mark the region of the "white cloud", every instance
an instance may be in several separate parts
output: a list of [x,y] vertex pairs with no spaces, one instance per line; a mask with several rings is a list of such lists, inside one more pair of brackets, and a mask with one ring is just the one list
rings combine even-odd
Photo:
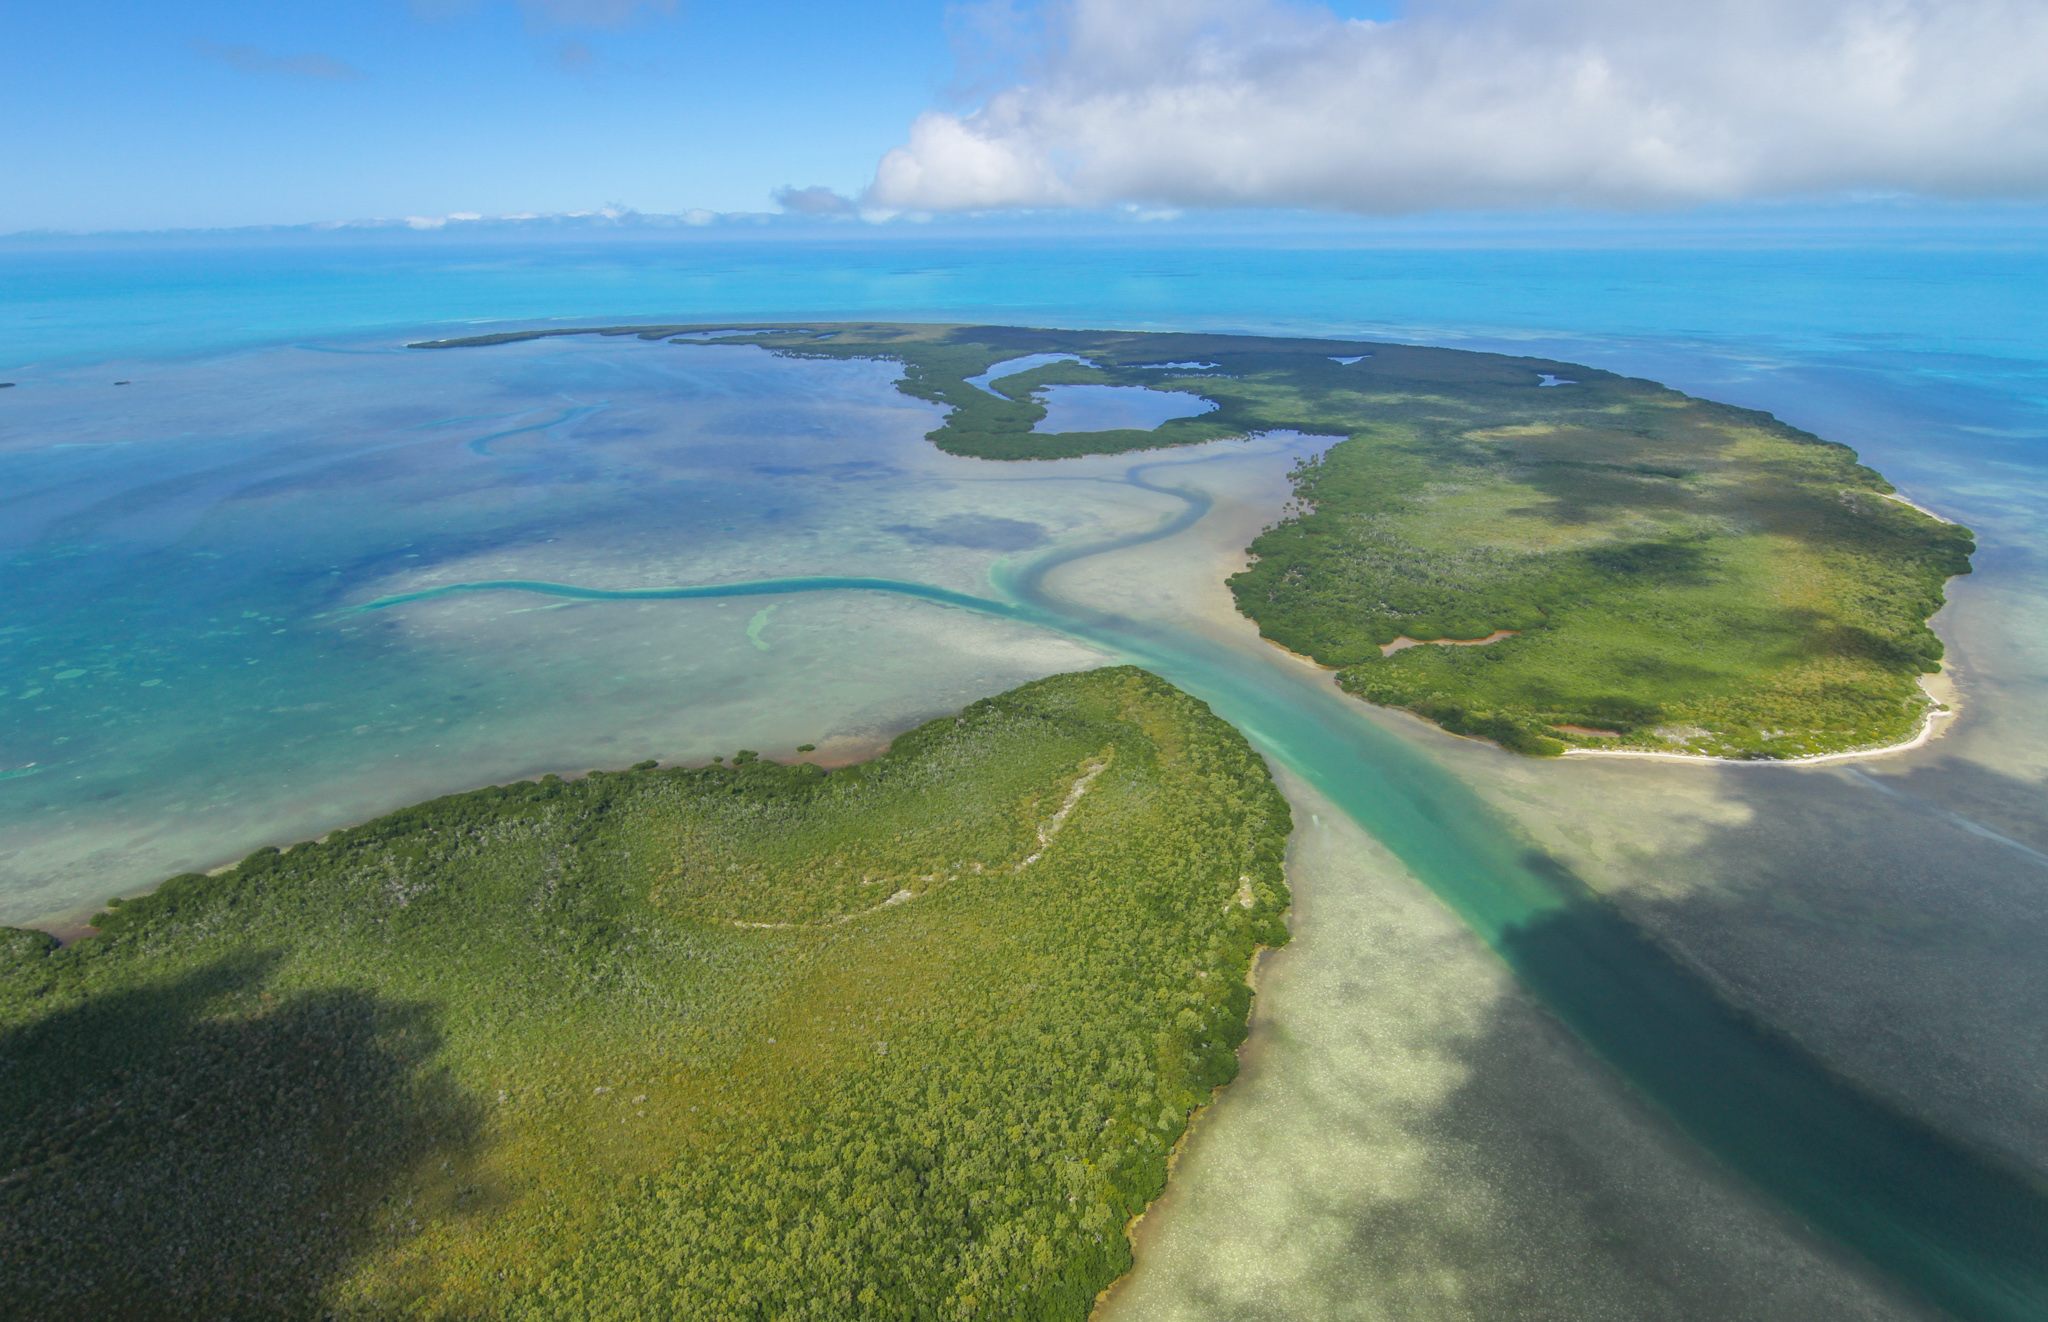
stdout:
[[1033,140],[1040,130],[1015,114],[1024,93],[1004,93],[970,120],[935,111],[920,115],[911,127],[908,145],[888,153],[881,161],[868,200],[892,208],[948,210],[1070,204],[1080,198],[1052,166],[1049,148]]
[[958,210],[1135,203],[1164,206],[1296,206],[1379,213],[1445,208],[1634,207],[1881,190],[1950,197],[2048,196],[2048,4],[2040,0],[1414,0],[1397,21],[1346,20],[1297,0],[1073,0],[1056,13],[1030,76],[993,94],[972,114],[925,113],[880,164],[864,201],[875,208]]

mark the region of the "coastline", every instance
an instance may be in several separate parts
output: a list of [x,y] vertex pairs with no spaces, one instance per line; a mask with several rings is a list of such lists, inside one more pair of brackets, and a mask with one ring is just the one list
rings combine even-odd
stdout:
[[1941,515],[1894,490],[1883,494],[1885,498],[1904,505],[1940,523],[1951,526],[1960,526],[1956,521]]
[[[1803,767],[1873,759],[1905,753],[1928,745],[1945,734],[1961,711],[1960,690],[1947,659],[1937,673],[1920,675],[1916,681],[1928,703],[1912,736],[1896,743],[1789,758],[1741,758],[1643,749],[1567,748],[1560,758],[1631,759],[1702,765],[1742,767]],[[1409,716],[1442,737],[1498,745],[1475,736],[1458,734],[1412,711],[1365,702],[1337,686],[1345,697],[1364,706]],[[1267,646],[1330,677],[1334,686],[1338,669],[1260,635]]]
[[[429,1070],[461,1121],[408,1130],[401,1184],[356,1177],[351,1166],[323,1183],[341,1206],[420,1208],[407,1224],[377,1225],[380,1236],[348,1261],[348,1276],[314,1275],[306,1297],[383,1311],[393,1300],[455,1298],[459,1308],[496,1284],[486,1271],[464,1274],[467,1264],[503,1259],[492,1241],[534,1249],[533,1222],[567,1205],[572,1229],[602,1215],[657,1248],[670,1243],[674,1207],[712,1206],[715,1226],[758,1224],[762,1204],[662,1196],[679,1185],[653,1185],[644,1155],[651,1145],[659,1162],[679,1153],[709,1181],[724,1182],[723,1164],[737,1166],[744,1191],[809,1180],[816,1201],[855,1199],[839,1176],[843,1146],[829,1141],[834,1131],[914,1146],[929,1071],[941,1072],[949,1102],[965,1116],[989,1113],[973,1101],[977,1089],[1008,1106],[1016,1069],[1027,1079],[1075,1080],[1076,1104],[1057,1092],[1014,1112],[1030,1132],[1051,1133],[1063,1125],[1066,1150],[1104,1170],[1133,1151],[1145,1161],[1103,1187],[1102,1199],[1139,1215],[1155,1198],[1132,1200],[1152,1159],[1163,1188],[1171,1152],[1238,1070],[1206,1089],[1186,1085],[1221,1073],[1212,1043],[1232,1030],[1246,1037],[1264,955],[1289,940],[1281,855],[1288,838],[1289,808],[1254,746],[1212,710],[1151,673],[1126,665],[1036,679],[896,737],[906,750],[848,772],[874,791],[847,797],[800,761],[758,763],[647,775],[591,773],[574,783],[528,782],[453,800],[336,838],[324,849],[295,849],[296,864],[265,852],[223,884],[187,875],[158,890],[157,899],[122,908],[96,947],[27,967],[49,947],[42,939],[21,939],[26,981],[10,987],[9,1011],[32,1027],[47,1019],[57,1025],[31,1044],[58,1063],[24,1062],[23,1078],[67,1077],[65,1056],[90,1062],[105,1054],[104,1020],[84,1017],[72,1006],[102,995],[80,969],[109,980],[121,995],[124,962],[176,990],[142,1002],[165,1025],[115,1018],[117,1047],[170,1041],[180,1059],[106,1102],[75,1103],[61,1092],[50,1114],[90,1117],[124,1107],[131,1118],[142,1110],[131,1098],[168,1097],[161,1114],[171,1118],[226,1098],[261,1129],[276,1094],[295,1109],[299,1097],[275,1082],[298,1074],[301,1061],[341,1057],[346,1065],[313,1078],[323,1108],[305,1127],[318,1137],[331,1127],[330,1115],[382,1117],[370,1108],[387,1094],[411,1102],[407,1084]],[[1030,895],[1009,886],[981,886],[967,909],[925,919],[907,917],[871,940],[718,937],[699,930],[714,927],[828,927],[802,912],[751,916],[797,918],[776,923],[721,920],[714,890],[663,890],[704,855],[706,872],[733,858],[748,859],[742,906],[761,899],[844,907],[817,884],[869,884],[902,863],[920,869],[938,852],[1014,858],[1013,843],[1029,844],[1030,826],[1004,805],[1018,794],[1059,808],[1038,825],[1036,851],[1007,870],[1023,870],[1044,856]],[[1033,1254],[1007,1273],[1045,1299],[1088,1308],[1073,1286],[1086,1280],[1079,1270],[1045,1271],[1045,1244],[1073,1246],[1066,1257],[1104,1286],[1102,1240],[1033,1176],[1048,1168],[1035,1152],[967,1166],[936,1199],[919,1171],[897,1171],[893,1206],[914,1208],[921,1199],[939,1210],[918,1212],[934,1229],[918,1238],[943,1245],[909,1262],[950,1288],[960,1256],[942,1251],[949,1239],[973,1246],[981,1234],[944,1211],[985,1189],[1023,1189],[1030,1199],[1005,1202],[1006,1223],[1048,1226],[1038,1238],[1012,1236],[1013,1256]],[[33,1137],[45,1117],[22,1112],[31,1194],[54,1188],[50,1218],[75,1215],[92,1227],[96,1209],[150,1187],[155,1135],[182,1131],[147,1112],[129,1123],[141,1136],[95,1167],[113,1194],[72,1198],[62,1160],[45,1160]],[[781,1241],[765,1232],[743,1252],[751,1278],[653,1282],[655,1298],[692,1290],[715,1299],[818,1298],[837,1288],[802,1241]],[[958,1011],[971,1026],[993,1003],[1004,1017],[1021,1020],[1050,996],[1107,1012],[1064,1016],[1062,1032],[1027,1041],[1053,1068],[991,1069],[981,1058],[961,1059],[950,1017]],[[1130,976],[1118,961],[1093,960],[1092,982],[1062,981],[1046,994],[1005,968],[1018,949],[1035,959],[1077,933],[1106,932],[1115,927],[1152,967]],[[1195,898],[1186,914],[1146,905],[1113,882],[1136,816],[1157,811],[1148,839],[1200,838],[1220,841],[1221,859],[1189,861],[1186,851],[1153,850],[1145,872]],[[1154,1026],[1159,1028],[1160,1075],[1108,1103],[1145,1146],[1128,1148],[1115,1128],[1065,1123],[1097,1101],[1093,1073],[1059,1069],[1078,1040],[1096,1055],[1151,1061]],[[836,1094],[820,1141],[776,1131],[774,1109],[789,1093],[785,1080],[823,1078]],[[193,1274],[192,1294],[281,1238],[267,1231],[245,1249],[243,1202],[231,1197],[221,1205],[218,1261]],[[916,1303],[918,1282],[890,1276],[910,1235],[866,1237],[858,1215],[840,1215],[845,1237],[838,1264],[864,1253],[885,1265],[878,1289],[894,1287]],[[762,856],[743,835],[722,837],[733,801],[784,839],[797,819],[811,858]],[[551,1271],[588,1271],[580,1298],[616,1288],[618,1250],[610,1266],[542,1238]],[[1111,754],[1137,747],[1159,756],[1094,790],[1113,799],[1103,816],[1071,815]],[[526,1020],[562,1023],[574,1011],[589,1052],[527,1051]],[[375,1073],[346,1056],[347,1044],[375,1032],[375,1045],[413,1035],[415,1055]],[[302,1224],[315,1242],[330,1231],[320,1202],[307,1207],[296,1186],[271,1204],[287,1231]],[[1157,1123],[1145,1143],[1146,1103],[1178,1108],[1182,1127],[1164,1153],[1157,1146]],[[209,1021],[195,1041],[183,1034],[187,985],[196,985]],[[358,1028],[351,998],[399,1005],[394,1018]],[[763,1127],[774,1143],[746,1143],[747,1155],[734,1158],[717,1125],[742,1133]],[[931,785],[949,782],[962,791],[959,811],[932,815]],[[201,1128],[201,1160],[215,1152],[248,1153],[239,1131],[223,1143]],[[179,1178],[190,1168],[189,1147],[173,1147],[162,1161]],[[1060,782],[1072,776],[1072,755],[1100,745],[1059,802]],[[934,947],[953,944],[952,966],[925,977]],[[434,913],[417,910],[386,927],[387,919],[422,895],[434,896]],[[254,1072],[244,1067],[251,1037],[273,1049]],[[1201,1014],[1207,1044],[1181,1029],[1175,1006],[1180,1015]],[[234,1095],[244,1075],[256,1078],[253,1109]],[[676,1006],[704,1027],[678,1039]],[[247,975],[235,961],[253,945],[263,960]],[[488,1196],[441,1196],[455,1179]],[[1173,1050],[1185,1051],[1187,1073],[1176,1079],[1169,1073]],[[286,1014],[285,1029],[262,1036],[266,1014]],[[212,1027],[229,1021],[259,1024],[246,1035]],[[299,998],[340,999],[342,1011],[318,1000],[302,1015]],[[257,1152],[249,1166],[275,1170],[279,1162]],[[443,969],[422,992],[419,968]],[[608,978],[610,970],[637,968],[648,976]],[[979,942],[978,958],[961,958],[957,947]],[[188,1292],[184,1277],[171,1277],[168,1291]],[[504,1288],[515,1301],[524,1285],[516,1277]],[[716,1121],[691,1120],[699,1110],[700,1101]],[[1223,976],[1241,959],[1239,984]],[[1071,745],[1047,744],[1046,727]],[[440,1159],[438,1175],[416,1152]],[[909,894],[906,889],[875,908],[887,908]],[[507,968],[515,991],[507,1015]],[[1059,849],[1047,858],[1044,847],[1058,835]],[[334,1168],[321,1150],[319,1174]],[[1245,821],[1223,816],[1244,806]],[[1188,959],[1157,958],[1161,948]],[[842,912],[839,922],[871,911]],[[795,886],[771,892],[784,877]],[[548,867],[533,866],[543,849]],[[1238,985],[1253,993],[1240,1003]]]
[[[1092,1320],[1101,1317],[1139,1269],[1144,1228],[1154,1213],[1166,1211],[1162,1205],[1173,1192],[1175,1172],[1202,1123],[1209,1118],[1227,1090],[1241,1083],[1256,1062],[1255,1053],[1262,1019],[1259,980],[1265,962],[1285,947],[1256,946],[1245,976],[1245,983],[1252,993],[1252,1007],[1248,1015],[1246,1036],[1235,1051],[1239,1070],[1232,1079],[1212,1089],[1207,1099],[1192,1110],[1180,1134],[1166,1156],[1165,1172],[1160,1191],[1126,1222],[1123,1231],[1132,1264],[1097,1292],[1087,1315]],[[1290,942],[1293,935],[1293,920],[1298,903],[1295,875],[1291,871],[1286,876],[1291,898],[1287,913]]]
[[[552,776],[565,782],[585,779],[592,771],[623,772],[631,768],[582,768],[575,770],[537,770],[455,786],[423,799],[413,800],[329,827],[321,832],[284,843],[256,845],[231,858],[187,869],[183,872],[215,877],[232,870],[252,853],[267,847],[286,853],[304,844],[322,843],[335,833],[355,828],[413,804],[470,793],[502,785],[537,782]],[[805,753],[793,748],[762,753],[763,760],[808,763],[831,770],[870,760],[886,752],[896,737],[923,722],[915,717],[896,730],[832,741],[832,747]],[[75,912],[47,916],[10,925],[49,934],[65,947],[98,933],[88,920],[107,908],[105,901]],[[658,769],[698,768],[713,765],[711,757],[658,762]],[[147,886],[117,895],[123,902],[149,895],[171,877],[165,876]]]
[[1865,748],[1787,758],[1732,758],[1703,754],[1624,749],[1569,748],[1560,756],[1568,758],[1607,758],[1750,767],[1804,767],[1874,759],[1905,753],[1926,746],[1946,733],[1960,712],[1960,692],[1945,660],[1939,672],[1920,676],[1917,682],[1928,703],[1913,735],[1903,741]]
[[[1167,1195],[1173,1193],[1178,1177],[1174,1173],[1183,1151],[1188,1148],[1196,1134],[1196,1124],[1203,1124],[1205,1133],[1213,1132],[1218,1117],[1211,1115],[1215,1103],[1221,1099],[1220,1093],[1213,1093],[1209,1102],[1194,1108],[1182,1133],[1167,1157],[1168,1180],[1161,1192],[1131,1219],[1125,1230],[1135,1261],[1143,1261],[1143,1253],[1138,1242],[1140,1238],[1156,1231],[1162,1221],[1170,1221],[1174,1214],[1172,1205],[1165,1202]],[[1897,744],[1833,754],[1816,754],[1806,758],[1778,759],[1789,765],[1836,760],[1848,760],[1880,756],[1918,746],[1946,732],[1947,717],[1956,714],[1952,711],[1929,711],[1923,714],[1920,728],[1911,740]],[[1586,749],[1577,751],[1577,755],[1638,756],[1687,761],[1745,761],[1749,759],[1683,754],[1661,754],[1651,751]],[[1097,1297],[1095,1307],[1099,1309],[1113,1304],[1117,1291],[1131,1279],[1131,1272],[1126,1272],[1110,1283]],[[1235,1082],[1243,1083],[1258,1054],[1251,1049],[1257,1044],[1250,1038],[1239,1048],[1240,1076]],[[1310,658],[1290,652],[1296,659],[1305,661],[1330,674],[1330,668],[1319,665]],[[1256,973],[1266,951],[1253,961],[1251,972]],[[1710,784],[1712,778],[1699,778],[1689,784]],[[1425,721],[1438,734],[1452,733]],[[1924,689],[1929,681],[1927,676],[1918,678]],[[1414,719],[1423,720],[1406,711],[1401,713]],[[1155,1209],[1162,1213],[1161,1218],[1150,1215]],[[1631,773],[1618,773],[1618,778],[1627,778]],[[583,773],[567,773],[573,778]],[[1455,734],[1455,738],[1469,738]],[[1399,708],[1386,708],[1398,712]]]

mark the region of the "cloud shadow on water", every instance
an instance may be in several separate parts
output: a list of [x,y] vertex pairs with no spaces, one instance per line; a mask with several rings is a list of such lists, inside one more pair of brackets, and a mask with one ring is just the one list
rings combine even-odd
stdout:
[[2048,790],[2028,779],[1937,748],[1909,762],[1858,764],[1811,770],[1732,769],[1707,786],[1718,822],[1694,839],[1685,829],[1663,842],[1648,830],[1617,869],[1658,883],[1610,888],[1622,911],[1700,970],[1728,997],[1782,1028],[1835,1068],[1936,1126],[2048,1179],[2048,1100],[2038,1082],[2048,1070],[2048,1045],[2038,1028],[2048,1009],[2048,835]]
[[[1833,1070],[1788,1037],[1703,990],[1689,970],[1603,901],[1572,902],[1505,934],[1498,946],[1522,981],[1685,1132],[1803,1222],[1857,1252],[1886,1273],[1961,1317],[2018,1321],[2048,1315],[2048,1191],[2038,1179],[1902,1111]],[[1576,886],[1561,862],[1532,851],[1524,864]],[[1710,892],[1678,904],[1713,905],[1732,902]]]
[[[1871,911],[1842,912],[1831,944],[1812,943],[1826,899],[1786,896],[1836,845],[1807,818],[1843,815],[1864,791],[1832,772],[1740,769],[1725,776],[1817,855],[1758,853],[1752,814],[1727,813],[1683,848],[1717,885],[1627,895],[1624,907],[1591,896],[1569,863],[1531,847],[1517,861],[1575,899],[1507,930],[1497,942],[1520,986],[1508,984],[1463,928],[1347,829],[1301,837],[1301,941],[1277,955],[1253,1040],[1253,1065],[1201,1129],[1141,1249],[1138,1271],[1113,1319],[1570,1319],[1574,1322],[1716,1319],[2033,1318],[2048,1316],[2048,1184],[2013,1152],[1938,1107],[1882,1053],[1858,1058],[1845,1050],[1854,1019],[1819,1033],[1796,997],[1846,1003],[1899,973],[1887,951],[1924,952],[1931,915],[1905,912],[1905,879],[1881,890]],[[1921,1039],[1938,1038],[1943,1018],[1969,1013],[1962,980],[1919,1010]],[[2009,1013],[2000,1025],[2018,1058],[2008,1068],[2023,1083],[2029,1028]],[[1951,954],[1983,940],[1985,927],[1949,915]],[[1947,786],[2017,806],[2029,785]],[[1789,962],[1771,998],[1750,996],[1760,964]],[[1853,893],[1863,857],[1840,854],[1833,884]],[[1959,1089],[1985,1085],[1997,1063],[1978,1051]],[[1895,995],[1910,1002],[1923,972],[1913,967]],[[1712,932],[1752,942],[1746,947],[1694,939]]]

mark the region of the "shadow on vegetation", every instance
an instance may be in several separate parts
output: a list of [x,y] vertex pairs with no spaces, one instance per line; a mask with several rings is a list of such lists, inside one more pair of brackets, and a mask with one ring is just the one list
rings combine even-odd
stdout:
[[349,990],[275,994],[264,989],[271,960],[254,956],[225,960],[162,984],[138,987],[68,1006],[0,1039],[0,1313],[40,1318],[315,1316],[327,1289],[388,1226],[402,1232],[409,1217],[389,1201],[399,1179],[429,1152],[448,1157],[475,1141],[481,1113],[431,1064],[441,1041],[430,1009]]
[[1671,538],[1609,544],[1588,549],[1584,554],[1588,563],[1604,573],[1660,584],[1690,584],[1708,581],[1711,562],[1704,546],[1699,541]]

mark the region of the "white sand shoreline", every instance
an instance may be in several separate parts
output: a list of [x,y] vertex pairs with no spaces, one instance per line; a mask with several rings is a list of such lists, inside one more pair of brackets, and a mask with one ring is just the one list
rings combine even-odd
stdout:
[[1923,747],[1945,734],[1959,712],[1958,692],[1945,662],[1941,671],[1920,677],[1918,683],[1929,702],[1915,733],[1905,741],[1866,748],[1788,758],[1740,758],[1703,754],[1624,749],[1568,748],[1561,756],[1568,758],[1622,758],[1670,762],[1755,767],[1802,767],[1865,760],[1900,754]]
[[1902,494],[1896,491],[1885,494],[1885,498],[1902,504],[1945,525],[1959,526],[1955,520],[1949,519],[1914,501]]
[[[1640,749],[1568,748],[1560,755],[1565,758],[1633,759],[1691,764],[1748,767],[1803,767],[1866,760],[1901,754],[1921,748],[1945,734],[1960,710],[1960,694],[1946,661],[1939,672],[1919,677],[1918,684],[1929,703],[1914,734],[1902,742],[1859,749],[1789,758],[1749,758]],[[1442,737],[1488,743],[1493,741],[1453,732],[1427,718],[1401,708],[1368,703],[1334,684],[1338,669],[1262,636],[1261,640],[1279,652],[1328,676],[1338,691],[1365,706],[1410,717]]]

